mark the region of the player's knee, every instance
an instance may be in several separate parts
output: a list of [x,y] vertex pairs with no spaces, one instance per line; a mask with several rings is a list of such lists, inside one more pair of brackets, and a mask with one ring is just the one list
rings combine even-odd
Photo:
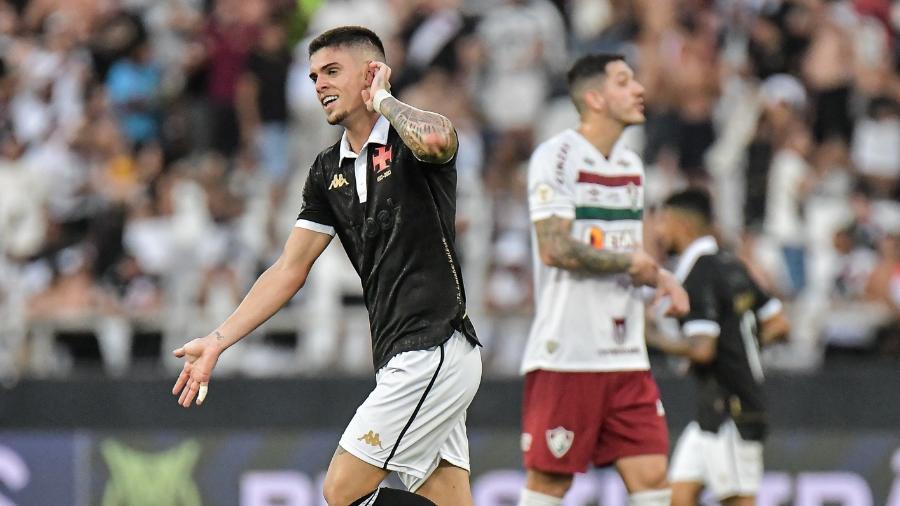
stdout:
[[648,490],[668,489],[669,485],[667,474],[667,460],[663,457],[659,457],[641,456],[643,457],[629,458],[627,464],[620,461],[619,472],[628,490],[633,493]]
[[563,497],[572,485],[573,475],[571,474],[550,473],[533,470],[529,470],[527,474],[526,483],[526,488],[532,491],[556,497]]
[[337,479],[332,475],[327,474],[323,487],[323,495],[328,506],[348,506],[358,499],[362,495],[355,492],[348,491],[348,488],[345,483],[341,483],[341,480]]

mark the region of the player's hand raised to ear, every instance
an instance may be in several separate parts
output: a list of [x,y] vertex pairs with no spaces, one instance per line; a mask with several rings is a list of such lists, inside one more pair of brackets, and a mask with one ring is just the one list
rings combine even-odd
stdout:
[[382,62],[372,61],[368,63],[367,78],[368,88],[362,90],[362,97],[368,110],[374,111],[373,101],[377,92],[382,89],[390,93],[390,85],[389,81],[391,73],[391,68]]
[[174,356],[185,359],[184,367],[178,378],[172,391],[173,395],[180,395],[178,402],[181,406],[188,408],[196,396],[197,405],[201,405],[205,399],[211,374],[214,367],[222,350],[215,336],[211,334],[202,338],[194,339],[183,346],[173,351]]

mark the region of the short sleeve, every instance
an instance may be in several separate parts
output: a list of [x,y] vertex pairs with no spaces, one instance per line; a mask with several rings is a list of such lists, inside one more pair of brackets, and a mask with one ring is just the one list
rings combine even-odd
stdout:
[[302,194],[303,202],[295,226],[330,235],[335,235],[335,220],[334,215],[323,189],[321,169],[314,163],[307,178]]
[[719,313],[715,288],[715,280],[710,277],[710,269],[697,268],[702,261],[702,257],[689,274],[683,285],[689,297],[690,309],[687,315],[681,318],[682,332],[686,337],[705,336],[718,337],[721,332],[719,322]]
[[529,163],[528,192],[529,210],[532,221],[538,221],[554,216],[569,219],[575,219],[575,200],[574,183],[569,176],[567,170],[567,153],[560,146],[543,144],[533,154]]
[[772,297],[759,287],[748,274],[754,291],[755,297],[755,302],[754,309],[758,322],[764,322],[775,316],[782,311],[783,307],[782,302],[778,298]]

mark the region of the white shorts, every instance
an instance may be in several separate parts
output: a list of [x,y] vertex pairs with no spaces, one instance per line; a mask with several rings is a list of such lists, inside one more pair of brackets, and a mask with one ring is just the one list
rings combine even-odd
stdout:
[[376,387],[357,410],[340,440],[340,446],[349,453],[368,463],[387,470],[397,472],[401,480],[410,491],[416,491],[435,469],[442,459],[457,467],[470,470],[467,435],[465,426],[466,412],[480,385],[482,366],[479,348],[469,342],[460,333],[455,333],[443,345],[424,350],[405,352],[394,357],[376,374]]
[[763,443],[756,441],[743,440],[733,420],[727,419],[720,427],[717,433],[703,431],[696,421],[690,423],[679,438],[673,454],[670,473],[670,482],[694,482],[704,484],[718,500],[736,496],[756,496],[763,476]]

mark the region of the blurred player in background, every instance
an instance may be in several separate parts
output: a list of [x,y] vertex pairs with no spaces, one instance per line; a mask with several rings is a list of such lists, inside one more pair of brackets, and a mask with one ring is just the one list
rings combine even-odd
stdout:
[[687,311],[687,296],[681,286],[642,249],[643,165],[638,155],[616,143],[626,126],[644,123],[643,88],[621,55],[595,54],[580,58],[568,73],[569,92],[582,120],[577,130],[564,131],[539,146],[530,161],[528,190],[530,213],[534,224],[536,313],[521,368],[525,375],[522,445],[527,478],[519,506],[548,506],[561,504],[576,472],[585,472],[590,464],[600,466],[615,465],[628,489],[630,505],[669,505],[670,493],[667,482],[668,431],[659,392],[651,373],[645,344],[643,285],[657,287],[657,297],[670,297],[669,314],[680,315]]
[[786,336],[789,329],[780,301],[765,294],[751,278],[742,262],[730,253],[720,250],[713,235],[711,204],[708,194],[700,190],[689,190],[671,196],[663,207],[657,234],[666,249],[680,258],[674,275],[682,281],[690,300],[690,312],[680,319],[683,341],[666,340],[651,333],[650,343],[664,352],[689,358],[698,384],[697,418],[682,433],[673,455],[671,474],[674,506],[698,505],[701,492],[705,486],[724,506],[753,506],[763,474],[763,442],[767,427],[764,396],[762,388],[763,374],[759,352],[760,346]]
[[[259,279],[234,313],[215,331],[176,350],[175,355],[187,359],[173,391],[186,408],[199,393],[198,404],[202,402],[213,367],[222,352],[268,319],[302,287],[313,263],[336,233],[361,279],[370,319],[377,386],[356,412],[341,439],[325,478],[324,493],[328,505],[471,505],[468,445],[465,423],[466,411],[480,384],[481,361],[478,341],[466,312],[464,289],[454,245],[457,134],[447,117],[410,107],[389,95],[390,68],[386,65],[383,44],[373,32],[361,27],[340,27],[323,33],[309,44],[311,76],[328,122],[345,127],[342,140],[322,152],[314,162],[304,189],[302,210],[280,258]],[[413,493],[377,487],[392,470]]]

